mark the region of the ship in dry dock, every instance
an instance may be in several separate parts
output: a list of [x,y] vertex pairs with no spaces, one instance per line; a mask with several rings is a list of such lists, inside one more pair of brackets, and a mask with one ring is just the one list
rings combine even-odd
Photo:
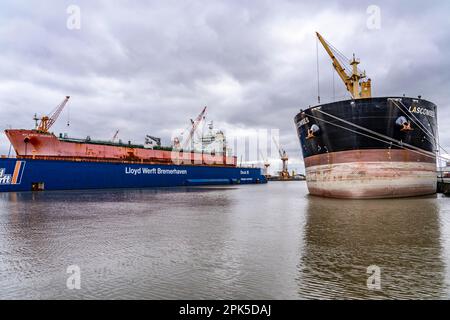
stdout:
[[305,164],[307,186],[311,194],[328,197],[362,199],[367,198],[388,198],[416,196],[436,193],[436,143],[437,132],[436,105],[419,97],[415,98],[402,96],[380,97],[372,97],[371,86],[371,79],[358,69],[359,61],[353,56],[352,60],[347,59],[321,36],[317,32],[317,37],[330,57],[334,68],[351,95],[351,99],[313,106],[299,112],[294,118]]
[[111,141],[94,140],[89,137],[82,139],[70,138],[64,134],[56,135],[49,131],[69,100],[69,95],[50,115],[39,118],[35,117],[36,125],[35,129],[7,129],[5,133],[16,153],[14,158],[4,156],[0,157],[0,192],[87,189],[164,187],[208,185],[247,184],[265,183],[267,181],[260,168],[253,168],[238,166],[236,156],[232,155],[224,134],[221,130],[214,130],[211,122],[207,134],[198,141],[193,141],[199,125],[205,120],[206,106],[202,111],[182,134],[174,139],[172,145],[162,147],[160,138],[147,135],[144,144],[116,141],[117,131]]

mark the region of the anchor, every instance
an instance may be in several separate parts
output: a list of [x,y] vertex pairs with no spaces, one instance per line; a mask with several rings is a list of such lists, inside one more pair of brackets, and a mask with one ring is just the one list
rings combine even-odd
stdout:
[[412,131],[415,129],[411,128],[411,124],[408,120],[408,122],[406,122],[401,125],[403,125],[403,129],[402,127],[401,131]]

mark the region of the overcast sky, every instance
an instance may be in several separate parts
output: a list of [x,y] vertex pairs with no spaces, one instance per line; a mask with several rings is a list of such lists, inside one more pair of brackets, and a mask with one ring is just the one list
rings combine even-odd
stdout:
[[[164,144],[169,144],[173,129],[187,126],[206,104],[209,108],[208,119],[214,120],[216,127],[226,129],[280,129],[281,141],[296,167],[301,168],[301,154],[293,120],[298,110],[317,103],[316,42],[314,31],[318,31],[348,57],[354,52],[361,60],[360,68],[366,70],[373,82],[373,96],[397,95],[422,96],[438,105],[441,143],[450,150],[450,1],[443,1],[230,1],[111,1],[0,1],[0,7],[0,128],[32,128],[34,113],[47,114],[67,95],[72,96],[69,105],[53,128],[54,132],[68,132],[70,136],[110,139],[118,128],[122,139],[142,142],[145,134],[163,137]],[[331,64],[323,49],[319,48],[320,87],[323,102],[333,99],[333,81]],[[81,11],[81,29],[68,29],[67,20],[72,17],[66,10],[71,5],[78,5]],[[380,28],[367,28],[372,15],[366,12],[369,5],[377,5],[381,11]],[[335,76],[336,98],[346,97],[344,86]],[[7,154],[9,145],[3,133],[0,139],[0,154]],[[70,116],[70,127],[65,126]]]

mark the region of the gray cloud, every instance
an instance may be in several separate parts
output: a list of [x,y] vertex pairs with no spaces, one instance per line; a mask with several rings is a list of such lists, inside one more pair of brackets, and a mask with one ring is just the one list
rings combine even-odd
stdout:
[[[349,56],[355,51],[373,81],[375,95],[420,95],[439,106],[441,143],[450,149],[449,103],[450,65],[448,57],[450,42],[449,2],[445,1],[424,2],[420,1],[379,1],[375,4],[381,8],[381,30],[370,30],[366,28],[367,8],[373,2],[335,1],[312,2],[290,1],[173,1],[139,1],[50,1],[32,4],[28,1],[1,1],[0,13],[0,127],[31,127],[33,113],[46,114],[68,94],[72,96],[69,106],[71,126],[66,128],[67,110],[55,126],[55,132],[67,132],[75,136],[91,136],[108,139],[119,129],[122,139],[142,141],[145,133],[160,136],[168,143],[173,129],[187,126],[189,119],[195,116],[205,104],[209,106],[209,118],[224,128],[280,128],[282,145],[300,165],[300,149],[292,119],[299,109],[316,103],[317,95],[315,30],[319,31],[340,50]],[[322,101],[331,100],[333,93],[331,64],[323,50],[319,48]],[[70,3],[81,7],[81,30],[66,29],[67,7]],[[347,94],[336,76],[335,81],[336,96],[340,98]],[[8,152],[8,144],[3,134],[0,140],[0,154]]]

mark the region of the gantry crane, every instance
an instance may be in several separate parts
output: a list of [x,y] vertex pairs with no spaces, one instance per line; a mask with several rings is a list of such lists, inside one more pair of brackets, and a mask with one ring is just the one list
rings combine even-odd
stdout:
[[[351,95],[353,99],[367,98],[371,98],[371,79],[367,77],[365,71],[361,72],[358,68],[359,60],[355,58],[354,53],[351,61],[347,58],[329,43],[317,32],[316,33],[317,37],[330,57],[334,68],[345,85],[347,90]],[[346,70],[346,67],[352,70]]]
[[[66,96],[64,100],[52,111],[49,115],[38,118],[36,114],[35,115],[33,119],[36,123],[36,131],[40,132],[41,133],[48,133],[51,127],[56,121],[67,103],[70,97],[71,96]],[[38,121],[40,121],[39,123],[38,125]]]
[[278,142],[273,138],[274,143],[275,143],[279,153],[281,161],[282,161],[282,170],[280,173],[280,178],[283,179],[289,179],[290,177],[290,175],[288,169],[288,161],[289,159],[287,154],[285,150],[281,148]]

